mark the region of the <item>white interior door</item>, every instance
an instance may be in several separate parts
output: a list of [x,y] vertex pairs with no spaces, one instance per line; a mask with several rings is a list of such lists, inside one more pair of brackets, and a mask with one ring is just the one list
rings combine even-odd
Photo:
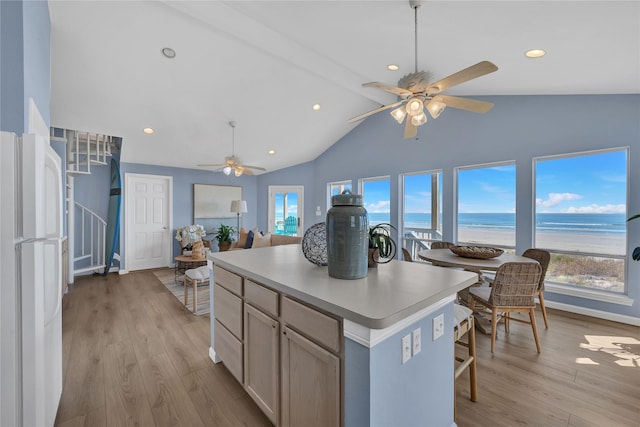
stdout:
[[268,227],[270,233],[297,236],[302,236],[303,227],[304,201],[304,186],[269,186],[269,204]]
[[171,265],[170,255],[172,247],[171,243],[172,177],[164,176],[133,174],[125,174],[125,252],[126,268],[130,271],[144,269],[163,267]]

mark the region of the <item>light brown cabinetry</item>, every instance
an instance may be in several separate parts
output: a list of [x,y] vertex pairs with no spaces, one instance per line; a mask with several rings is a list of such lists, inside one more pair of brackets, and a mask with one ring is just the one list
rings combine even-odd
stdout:
[[279,390],[279,323],[270,317],[248,304],[245,304],[245,316],[244,320],[245,334],[244,361],[245,381],[244,385],[247,392],[274,424],[278,425],[279,405],[280,401]]
[[283,327],[281,339],[282,408],[281,425],[286,427],[303,426],[341,426],[340,405],[341,400],[340,385],[340,358],[287,327]]
[[265,286],[214,265],[214,278],[215,350],[230,371],[243,385],[249,395],[276,426],[342,426],[342,388],[341,384],[342,348],[342,321]]

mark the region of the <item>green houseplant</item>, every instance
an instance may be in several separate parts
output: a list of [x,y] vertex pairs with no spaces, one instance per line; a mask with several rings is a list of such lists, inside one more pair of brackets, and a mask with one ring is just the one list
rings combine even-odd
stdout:
[[370,268],[375,268],[378,263],[388,263],[395,257],[397,249],[396,243],[391,236],[391,229],[396,230],[394,226],[388,223],[380,223],[369,227],[368,235],[369,237],[369,259],[368,264]]
[[[636,261],[640,260],[640,247],[636,247],[633,252],[632,255],[633,260],[637,260]],[[628,222],[635,219],[640,218],[640,213],[629,218],[627,221]]]
[[222,224],[218,228],[215,238],[218,242],[219,250],[221,251],[225,251],[229,249],[230,245],[234,240],[233,237],[235,231],[234,227]]

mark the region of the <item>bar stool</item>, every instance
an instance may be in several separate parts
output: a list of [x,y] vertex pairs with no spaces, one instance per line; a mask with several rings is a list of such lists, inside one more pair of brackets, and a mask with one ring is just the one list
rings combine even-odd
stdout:
[[[472,310],[456,303],[454,306],[454,343],[468,348],[468,356],[464,358],[455,356],[455,360],[461,364],[455,368],[454,377],[454,382],[468,367],[470,376],[470,387],[471,401],[477,401],[477,392],[476,351],[474,319]],[[456,416],[455,403],[455,391],[454,394],[454,421]],[[468,335],[467,342],[461,340],[464,335]]]
[[184,305],[188,307],[188,298],[189,288],[192,287],[193,291],[193,308],[192,312],[195,314],[197,310],[197,288],[199,284],[209,283],[209,271],[207,266],[201,266],[194,269],[190,269],[185,271],[184,285]]

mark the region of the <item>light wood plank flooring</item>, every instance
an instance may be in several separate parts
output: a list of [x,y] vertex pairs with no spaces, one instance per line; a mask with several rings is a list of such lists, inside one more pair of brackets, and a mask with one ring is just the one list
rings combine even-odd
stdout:
[[[113,426],[128,425],[151,426],[271,426],[269,422],[222,364],[214,365],[208,357],[210,316],[193,316],[148,270],[121,276],[114,274],[78,279],[63,300],[63,391],[56,426]],[[477,334],[479,402],[469,402],[468,375],[462,375],[457,382],[458,426],[640,426],[640,328],[557,311],[550,310],[550,330],[539,329],[543,353],[537,355],[529,326],[513,322],[508,336],[500,331],[494,356],[489,352],[490,338]]]

